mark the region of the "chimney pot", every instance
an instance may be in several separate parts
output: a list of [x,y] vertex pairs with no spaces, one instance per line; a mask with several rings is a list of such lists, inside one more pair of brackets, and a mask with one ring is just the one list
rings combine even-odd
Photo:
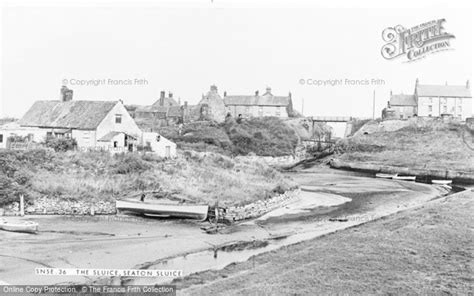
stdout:
[[259,96],[259,91],[257,89],[255,92],[255,96]]

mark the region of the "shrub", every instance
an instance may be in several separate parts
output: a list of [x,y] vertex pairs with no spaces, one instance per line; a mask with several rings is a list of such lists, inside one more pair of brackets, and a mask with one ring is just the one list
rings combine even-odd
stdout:
[[150,169],[152,166],[140,157],[139,155],[126,153],[127,154],[118,154],[114,156],[115,161],[110,167],[111,173],[116,174],[142,173],[143,172]]
[[44,144],[45,146],[53,149],[57,152],[64,152],[69,150],[73,150],[77,147],[77,143],[75,139],[71,138],[61,138],[49,137],[45,140]]

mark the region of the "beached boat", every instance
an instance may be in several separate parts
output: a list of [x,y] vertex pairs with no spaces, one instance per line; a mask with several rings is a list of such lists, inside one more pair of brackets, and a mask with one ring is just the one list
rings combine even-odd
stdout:
[[165,218],[169,217],[176,218],[180,218],[197,219],[202,221],[206,220],[208,213],[209,206],[205,205],[197,205],[167,204],[156,203],[150,202],[132,201],[116,200],[116,206],[117,210],[122,211],[127,211],[139,214],[150,216]]
[[381,173],[377,173],[376,176],[376,178],[382,178],[391,179],[397,176],[397,174],[389,174]]
[[392,178],[395,180],[411,181],[415,181],[416,180],[416,176],[401,176],[397,175]]
[[452,180],[432,180],[432,184],[441,185],[448,185],[452,183]]
[[4,219],[0,219],[0,229],[2,230],[14,232],[35,233],[38,231],[38,223],[31,221],[8,221]]

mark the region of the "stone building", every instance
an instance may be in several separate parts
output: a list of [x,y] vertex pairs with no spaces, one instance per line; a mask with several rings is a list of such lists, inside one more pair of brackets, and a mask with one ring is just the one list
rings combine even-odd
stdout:
[[265,116],[288,117],[293,116],[293,108],[291,96],[290,92],[288,96],[274,96],[271,92],[271,88],[267,86],[266,91],[262,96],[257,90],[254,95],[233,95],[229,96],[224,92],[224,103],[228,112],[234,117],[261,117]]
[[425,117],[448,117],[464,121],[472,115],[472,98],[469,81],[464,85],[433,85],[425,85],[419,84],[418,78],[415,83],[415,89],[413,95],[396,94],[391,96],[386,108],[382,112],[382,118],[387,119],[406,119],[414,116]]

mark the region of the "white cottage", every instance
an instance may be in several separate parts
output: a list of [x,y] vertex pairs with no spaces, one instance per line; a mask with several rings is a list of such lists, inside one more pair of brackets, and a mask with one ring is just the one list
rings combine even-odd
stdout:
[[[176,145],[163,137],[154,137],[156,141],[150,141],[148,133],[142,132],[128,112],[121,101],[94,101],[72,100],[72,90],[62,87],[60,100],[42,101],[37,101],[17,123],[10,130],[0,129],[0,137],[3,141],[11,135],[21,133],[21,136],[28,135],[30,141],[41,142],[48,137],[58,137],[75,138],[79,150],[104,150],[115,152],[137,151],[137,145],[146,145],[149,141],[152,150],[160,155],[172,157],[176,154]],[[162,141],[157,143],[156,139]]]

